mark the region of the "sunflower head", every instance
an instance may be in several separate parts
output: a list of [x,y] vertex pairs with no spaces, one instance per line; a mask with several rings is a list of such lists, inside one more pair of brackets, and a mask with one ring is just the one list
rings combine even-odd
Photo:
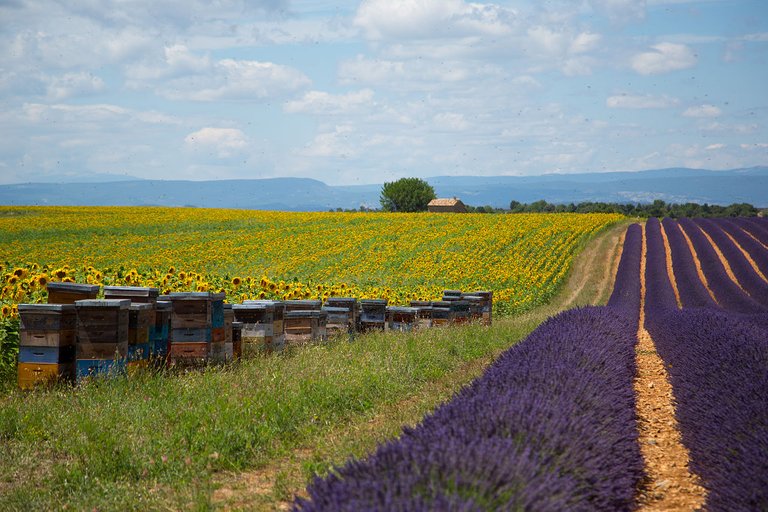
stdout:
[[231,279],[231,284],[236,287],[240,286],[242,283],[242,281],[240,277],[235,277]]

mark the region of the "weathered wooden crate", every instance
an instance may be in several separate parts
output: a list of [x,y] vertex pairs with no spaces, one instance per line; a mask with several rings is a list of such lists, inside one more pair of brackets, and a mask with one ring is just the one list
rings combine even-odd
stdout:
[[209,357],[211,362],[216,363],[226,363],[232,360],[233,354],[233,350],[232,343],[220,342],[215,343],[211,343]]
[[286,311],[284,323],[285,331],[285,342],[299,344],[311,341],[322,340],[326,339],[327,313],[321,310],[294,310],[292,311]]
[[243,323],[235,321],[232,325],[232,336],[233,354],[233,358],[238,359],[242,358],[242,329]]
[[485,301],[483,297],[477,295],[467,294],[463,294],[461,299],[469,303],[469,320],[473,322],[483,322],[483,313]]
[[318,311],[322,309],[322,301],[318,300],[287,300],[283,302],[286,313],[292,311],[304,311],[313,310]]
[[88,379],[96,377],[112,377],[125,375],[126,371],[126,361],[124,358],[118,359],[77,359],[75,369],[77,382],[80,383]]
[[64,364],[48,363],[19,363],[17,369],[18,385],[20,389],[25,390],[32,389],[37,386],[49,385],[57,382],[64,381],[68,382],[74,380],[75,370],[74,362]]
[[149,287],[115,286],[104,286],[104,299],[127,299],[134,303],[143,303],[154,304],[157,302],[159,295],[159,291],[157,288]]
[[443,293],[442,297],[442,301],[449,301],[460,300],[462,295],[462,291],[460,290],[444,290]]
[[418,320],[417,316],[418,312],[418,308],[408,307],[396,307],[387,307],[387,329],[394,331],[402,331],[409,332],[415,330],[418,325]]
[[224,303],[224,317],[225,343],[232,344],[232,332],[233,328],[232,325],[234,321],[234,313],[232,305],[228,303]]
[[129,336],[128,340],[130,345],[147,344],[150,340],[150,326],[154,326],[155,316],[155,304],[147,303],[132,303],[129,308]]
[[483,298],[482,315],[482,320],[485,325],[492,325],[492,321],[493,291],[475,291],[470,293],[471,295],[478,296]]
[[172,328],[170,334],[170,344],[179,343],[204,343],[204,344],[212,342],[212,329],[209,327],[205,328]]
[[388,301],[385,299],[362,299],[360,302],[360,315],[359,328],[361,332],[376,330],[384,330],[386,325],[386,310]]
[[[220,295],[207,292],[178,292],[172,293],[168,296],[172,304],[171,325],[171,329],[194,328],[213,328],[214,300],[214,296]],[[222,304],[222,325],[223,323],[223,302]]]
[[168,356],[168,347],[170,336],[172,305],[170,301],[157,301],[156,306],[154,329],[150,332],[151,346],[151,356],[162,360]]
[[410,301],[410,305],[417,310],[417,325],[419,329],[424,329],[432,327],[432,305],[431,301],[414,301]]
[[131,304],[129,300],[97,300],[81,300],[75,302],[77,314],[77,333],[78,343],[127,343],[129,335],[129,308]]
[[171,342],[169,349],[169,362],[172,364],[197,364],[207,362],[210,351],[210,343],[188,342]]
[[77,323],[76,307],[72,304],[65,305],[59,304],[19,304],[18,309],[20,320],[20,330],[26,330],[45,331],[72,330],[76,329]]
[[20,330],[19,337],[20,335],[19,344],[21,346],[59,347],[64,346],[74,346],[76,341],[76,332],[74,328],[67,330]]
[[334,307],[326,305],[322,310],[326,312],[327,316],[326,327],[326,332],[327,336],[331,336],[348,335],[354,333],[355,327],[354,313],[346,307]]
[[358,299],[351,297],[329,297],[325,303],[325,307],[346,308],[350,313],[350,320],[355,331],[359,321],[360,313]]
[[66,364],[73,363],[75,359],[75,345],[57,346],[35,346],[19,345],[18,363],[44,364]]
[[102,342],[96,343],[84,342],[80,339],[76,346],[76,359],[93,360],[99,359],[114,360],[126,358],[128,353],[128,345],[127,341],[118,343]]
[[431,306],[431,327],[440,327],[448,325],[451,323],[451,314],[450,301],[432,301]]
[[100,287],[96,285],[76,283],[60,282],[49,282],[46,287],[48,294],[47,302],[50,304],[73,304],[79,300],[95,299],[98,295]]

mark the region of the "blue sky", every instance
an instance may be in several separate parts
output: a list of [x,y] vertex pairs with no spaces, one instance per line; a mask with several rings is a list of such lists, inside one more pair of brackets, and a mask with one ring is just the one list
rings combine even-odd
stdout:
[[380,183],[407,176],[470,175],[526,175],[680,167],[724,169],[768,164],[768,8],[766,0],[579,0],[468,2],[461,0],[365,0],[361,1],[257,0],[182,1],[112,0],[45,1],[0,0],[0,183],[71,180],[99,174],[127,175],[150,179],[229,179],[297,176],[316,178],[330,184]]

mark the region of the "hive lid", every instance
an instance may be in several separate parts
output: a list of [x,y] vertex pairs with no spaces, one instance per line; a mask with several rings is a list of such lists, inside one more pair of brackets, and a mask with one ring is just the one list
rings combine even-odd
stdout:
[[74,301],[77,308],[88,307],[97,307],[112,308],[127,309],[131,306],[131,301],[127,299],[89,299],[85,300]]
[[348,313],[351,311],[347,308],[343,307],[337,307],[329,306],[325,305],[327,306],[323,306],[322,311],[325,311],[329,313]]
[[233,304],[232,309],[236,311],[248,311],[267,310],[271,310],[275,308],[275,304],[263,303],[256,301],[247,301],[241,304]]
[[105,298],[112,296],[121,296],[142,297],[157,298],[159,295],[159,289],[151,287],[114,286],[104,286],[104,292]]
[[149,310],[154,309],[154,305],[153,304],[145,303],[131,303],[129,307],[130,310],[133,311]]
[[156,303],[156,307],[158,311],[171,310],[172,308],[172,302],[167,300],[163,300],[161,301],[157,301]]
[[319,318],[325,316],[327,316],[327,312],[322,310],[295,310],[286,312],[286,318],[306,318],[310,317],[312,318],[316,317]]
[[361,299],[360,304],[361,302],[361,306],[372,305],[378,306],[382,305],[386,306],[389,300],[385,299]]
[[98,293],[99,289],[99,285],[78,283],[60,282],[50,282],[46,285],[49,292],[52,290],[65,292],[67,291],[71,292],[92,293]]
[[18,304],[18,309],[19,313],[32,312],[38,313],[45,312],[75,312],[75,304]]
[[218,295],[210,292],[173,292],[168,295],[170,300],[214,300],[214,295]]
[[388,307],[388,311],[392,312],[393,313],[398,313],[415,314],[417,313],[419,309],[414,307],[396,306],[391,306],[393,307]]

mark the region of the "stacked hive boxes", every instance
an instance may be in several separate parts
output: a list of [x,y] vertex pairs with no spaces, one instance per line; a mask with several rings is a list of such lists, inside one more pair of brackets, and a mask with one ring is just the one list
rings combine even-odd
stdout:
[[119,374],[125,372],[125,365],[128,352],[129,330],[129,316],[130,300],[80,300],[75,302],[77,314],[76,376],[78,381],[94,375],[113,373]]
[[432,327],[432,301],[420,301],[414,300],[410,302],[411,307],[415,308],[417,311],[416,315],[417,319],[417,327],[420,329],[424,329]]
[[[284,303],[275,301],[246,301],[242,304],[233,304],[233,308],[235,323],[240,324],[240,349],[237,348],[237,340],[233,339],[233,351],[240,357],[250,357],[260,353],[269,353],[282,350],[285,342],[283,330],[284,322]],[[237,336],[234,330],[232,335]]]
[[361,332],[365,332],[375,330],[385,330],[386,322],[387,299],[364,299],[360,301],[360,310],[361,310],[359,326]]
[[284,330],[286,343],[291,343],[300,344],[315,340],[324,340],[327,336],[327,325],[328,313],[322,310],[322,301],[318,300],[290,300],[284,302],[285,306]]
[[211,358],[214,362],[223,363],[231,361],[234,357],[233,340],[233,331],[234,313],[232,304],[223,303],[223,324],[224,342],[220,344],[212,343],[211,350]]
[[151,354],[154,353],[154,343],[157,338],[156,332],[157,326],[157,305],[159,293],[158,288],[146,287],[116,286],[104,286],[104,297],[108,300],[131,300],[129,311],[129,344],[127,362],[129,369],[146,366]]
[[171,325],[172,307],[172,302],[167,300],[158,300],[156,304],[155,319],[154,329],[150,333],[150,356],[156,364],[162,364],[167,361]]
[[327,332],[328,336],[346,333],[352,334],[358,329],[359,315],[359,308],[357,299],[348,297],[331,297],[326,300],[325,306],[322,308],[328,312],[327,327]]
[[99,286],[95,285],[63,282],[49,282],[47,286],[48,297],[47,302],[50,304],[73,304],[78,300],[96,299],[99,291]]
[[73,380],[74,374],[76,331],[76,314],[74,305],[46,304],[19,304],[18,309],[21,323],[20,330],[18,368],[18,384],[21,389],[32,389],[35,385],[60,379]]
[[242,332],[243,324],[242,322],[234,321],[232,324],[232,339],[233,355],[233,359],[241,359],[242,355]]
[[[171,302],[171,327],[169,341],[169,364],[197,364],[207,362],[211,348],[213,337],[214,313],[214,301],[223,302],[223,294],[215,294],[208,292],[180,292],[171,293],[168,297]],[[221,304],[220,309],[220,327],[223,331],[223,304]]]
[[402,331],[410,332],[417,328],[419,322],[417,317],[419,310],[413,307],[387,307],[387,326],[389,330]]
[[493,295],[493,291],[476,291],[469,294],[470,295],[479,297],[482,299],[481,304],[481,316],[483,324],[488,325],[488,326],[492,325],[492,315]]
[[211,343],[209,353],[209,357],[212,361],[221,362],[225,361],[227,358],[226,342],[225,311],[224,303],[225,293],[216,293],[211,295]]

